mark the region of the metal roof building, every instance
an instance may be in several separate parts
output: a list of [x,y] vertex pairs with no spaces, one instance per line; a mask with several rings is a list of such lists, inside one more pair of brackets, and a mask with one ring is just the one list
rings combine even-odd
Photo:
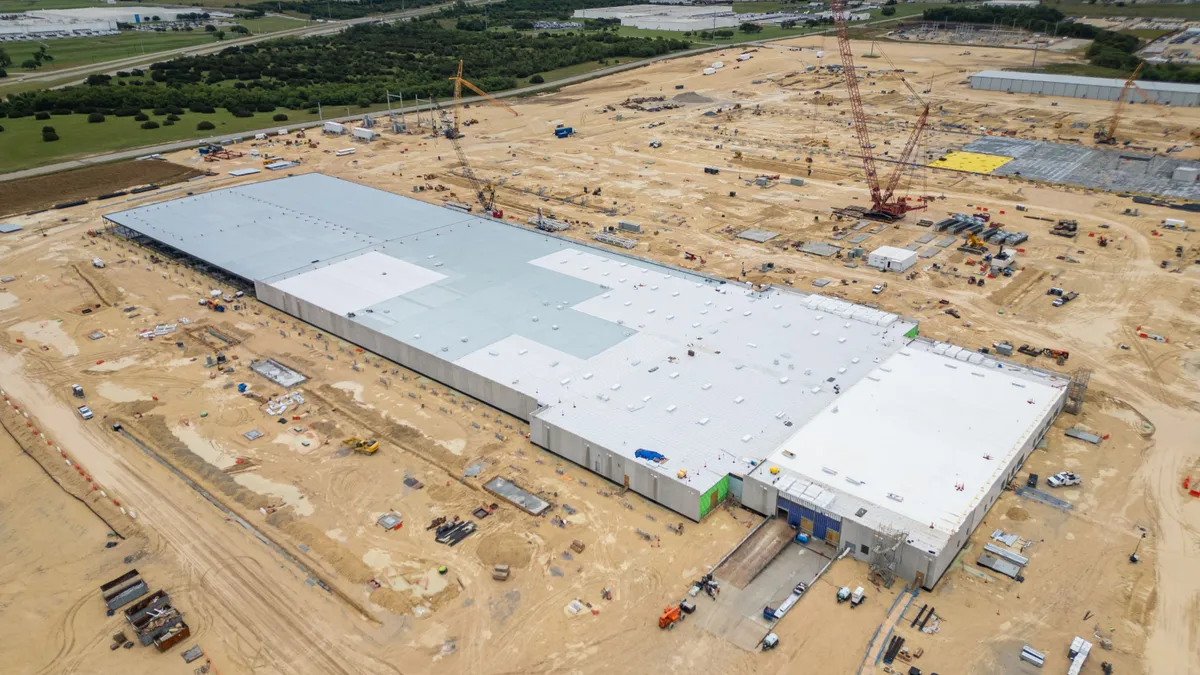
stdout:
[[[1116,101],[1125,87],[1125,82],[1119,79],[1101,78],[1005,71],[981,71],[970,76],[970,87],[975,89],[1069,97],[1109,101]],[[1200,85],[1149,81],[1136,81],[1138,87],[1157,102],[1164,105],[1187,107],[1200,106]],[[1136,90],[1131,90],[1127,97],[1128,102],[1145,103],[1145,97]]]
[[[761,468],[769,457],[797,458],[794,467],[780,460],[774,465],[812,482],[825,477],[820,468],[835,461],[843,445],[893,454],[868,461],[925,467],[926,425],[963,412],[970,399],[950,391],[963,384],[1006,392],[1027,386],[984,356],[916,339],[916,324],[893,314],[823,296],[728,282],[548,234],[455,211],[314,173],[206,193],[107,215],[119,234],[171,249],[253,284],[259,300],[529,422],[530,441],[697,521],[731,494],[762,513],[772,514],[786,495]],[[946,428],[946,446],[968,447],[1011,460],[1043,420],[1045,405],[1019,407],[1004,434],[955,424]],[[879,502],[877,491],[844,494],[828,485],[827,513],[839,514],[850,504]],[[893,415],[879,413],[882,396],[897,396],[903,405]],[[969,368],[991,372],[954,378],[941,370]],[[872,518],[890,511],[871,505]],[[906,381],[928,377],[905,392]],[[924,519],[924,511],[906,516],[912,521]],[[916,501],[920,486],[907,486]]]

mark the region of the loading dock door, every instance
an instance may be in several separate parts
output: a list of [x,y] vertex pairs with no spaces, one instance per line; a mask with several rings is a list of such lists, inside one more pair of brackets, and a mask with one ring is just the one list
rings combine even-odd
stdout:
[[816,539],[820,539],[836,545],[840,538],[841,520],[826,514],[790,501],[781,496],[777,500],[777,509],[787,513],[788,523]]

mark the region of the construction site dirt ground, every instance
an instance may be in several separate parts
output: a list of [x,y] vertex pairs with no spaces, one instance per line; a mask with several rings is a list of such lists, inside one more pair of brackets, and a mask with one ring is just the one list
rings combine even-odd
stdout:
[[[198,305],[216,282],[108,235],[89,237],[104,213],[182,195],[183,191],[5,219],[27,229],[0,237],[0,386],[10,400],[0,414],[16,445],[6,444],[0,515],[10,545],[0,549],[0,606],[5,607],[0,650],[19,673],[191,672],[177,654],[107,649],[121,616],[107,617],[97,587],[133,566],[174,598],[208,658],[220,673],[635,672],[718,668],[729,673],[790,672],[806,663],[831,672],[882,671],[877,656],[893,630],[925,653],[916,663],[925,672],[1024,673],[1016,658],[1025,643],[1048,654],[1048,667],[1064,670],[1070,638],[1101,632],[1115,649],[1092,652],[1122,673],[1194,673],[1200,636],[1200,501],[1180,488],[1185,476],[1200,477],[1198,390],[1196,233],[1161,229],[1162,219],[1190,215],[1108,194],[950,171],[920,170],[900,183],[905,193],[938,195],[929,208],[871,235],[861,246],[907,245],[931,230],[916,221],[985,208],[1011,230],[1029,231],[1015,276],[968,286],[979,260],[950,247],[901,276],[796,252],[796,242],[832,241],[831,208],[869,204],[840,78],[804,71],[837,46],[814,38],[759,48],[752,59],[703,77],[706,60],[688,57],[519,101],[519,114],[472,105],[463,143],[476,174],[498,185],[497,206],[522,223],[539,210],[574,223],[564,235],[583,239],[620,219],[643,224],[632,253],[720,276],[811,290],[814,279],[832,279],[824,291],[919,319],[922,334],[975,349],[1003,340],[1071,351],[1064,369],[1094,371],[1083,416],[1062,416],[1020,475],[1076,471],[1084,484],[1053,492],[1075,506],[1066,513],[1006,490],[934,591],[901,596],[903,583],[876,589],[859,562],[839,560],[776,627],[781,647],[770,653],[747,651],[690,620],[671,632],[656,628],[657,616],[750,531],[759,517],[731,505],[674,535],[679,517],[527,443],[522,423],[248,299],[221,315]],[[953,124],[999,129],[1025,117],[1045,120],[1017,137],[1055,138],[1054,121],[1100,123],[1112,114],[1108,103],[971,91],[963,82],[969,72],[1023,62],[1026,51],[885,43],[886,53],[924,95]],[[259,143],[258,149],[303,162],[293,172],[319,171],[419,199],[474,201],[449,141],[424,134],[384,135],[370,146],[322,136],[316,149]],[[893,77],[863,75],[864,98],[878,134],[876,154],[900,147],[916,110]],[[1023,584],[979,568],[974,563],[994,528],[1030,541]],[[496,500],[480,486],[501,475],[556,505],[539,519],[504,503],[482,520],[470,512]],[[250,156],[208,164],[188,151],[167,158],[179,166],[220,173],[187,184],[193,193],[275,177],[274,172],[233,179],[226,172],[262,163]],[[277,415],[236,387],[276,401],[287,392],[248,368],[269,357],[307,376],[299,401]],[[129,433],[295,559],[285,558],[111,426],[118,419]],[[1146,106],[1130,106],[1125,129],[1149,142],[1180,144]],[[425,528],[436,517],[475,519],[479,530],[451,549]],[[122,541],[18,451],[19,444],[123,534]],[[935,127],[926,141],[931,159],[976,137]],[[683,107],[653,113],[620,107],[627,97],[662,95]],[[838,586],[867,586],[868,602],[853,610],[834,601]],[[937,633],[917,633],[908,623],[925,603],[940,617]],[[381,441],[371,457],[343,451],[339,441],[352,435]],[[1070,241],[1047,233],[1057,218],[1078,219],[1081,234]],[[1096,447],[1062,435],[1075,424],[1108,437]],[[1052,286],[1081,292],[1077,300],[1056,309],[1045,292]],[[765,245],[734,237],[748,226],[780,233]],[[1195,128],[1200,112],[1180,109],[1170,128]],[[403,528],[385,532],[374,521],[388,511],[402,515]],[[783,175],[764,189],[745,182],[761,173]],[[176,327],[151,341],[137,335],[162,323]],[[508,582],[490,578],[497,562],[513,566]],[[559,123],[577,129],[568,140],[552,136]],[[219,350],[229,359],[218,368],[204,365]],[[83,402],[96,413],[86,422],[74,410]],[[1139,564],[1127,560],[1144,533]],[[700,596],[697,614],[715,610]]]

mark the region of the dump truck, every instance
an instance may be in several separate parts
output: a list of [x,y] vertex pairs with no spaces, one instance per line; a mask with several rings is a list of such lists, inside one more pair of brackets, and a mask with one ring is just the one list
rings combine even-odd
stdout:
[[343,448],[354,452],[371,455],[375,453],[379,448],[379,442],[376,440],[367,440],[357,437],[351,437],[343,440]]

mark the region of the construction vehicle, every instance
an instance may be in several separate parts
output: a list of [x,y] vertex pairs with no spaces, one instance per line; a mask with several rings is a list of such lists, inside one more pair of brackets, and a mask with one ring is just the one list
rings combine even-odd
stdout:
[[201,299],[198,304],[203,307],[205,307],[212,311],[221,312],[227,311],[226,310],[225,306],[212,299]]
[[855,589],[850,598],[851,608],[854,608],[863,603],[866,597],[864,588],[860,586]]
[[1053,307],[1060,307],[1077,298],[1079,293],[1071,291],[1061,295],[1052,302]]
[[74,397],[83,399],[85,395],[83,388],[79,385],[72,385],[72,393]]
[[905,170],[910,164],[919,139],[927,123],[930,107],[911,84],[902,76],[900,81],[908,88],[921,110],[912,132],[900,154],[896,158],[896,166],[885,184],[881,187],[872,150],[875,146],[871,141],[858,84],[858,78],[853,59],[852,47],[848,36],[846,10],[847,0],[831,0],[831,6],[843,68],[842,73],[851,104],[854,126],[859,143],[861,156],[871,196],[872,208],[864,214],[869,218],[886,222],[892,222],[903,218],[908,211],[926,208],[926,203],[919,197],[913,205],[904,198],[894,196],[895,190]]
[[455,105],[453,117],[453,130],[454,138],[460,137],[459,129],[460,111],[463,107],[462,98],[462,86],[465,85],[478,95],[492,103],[507,110],[515,116],[519,116],[516,110],[499,100],[493,97],[463,78],[463,61],[460,59],[456,75],[447,79],[454,81],[454,93]]
[[959,251],[977,255],[985,254],[988,250],[987,245],[972,232],[967,232],[967,242],[958,248]]
[[1108,239],[1105,235],[1101,235],[1098,240],[1099,247],[1107,247],[1108,243]]
[[685,251],[684,256],[685,260],[693,261],[697,261],[701,264],[705,264],[707,262],[703,257],[693,253]]
[[658,624],[661,629],[673,630],[676,623],[683,621],[686,615],[682,609],[682,603],[679,603],[665,608],[659,618]]
[[850,599],[851,595],[851,589],[848,587],[840,587],[837,592],[837,603],[840,604]]
[[[465,153],[459,141],[460,135],[457,131],[457,126],[444,130],[445,137],[451,141],[460,164],[463,175],[470,183],[478,202],[483,209],[485,214],[489,214],[495,218],[503,218],[503,211],[495,208],[495,186],[491,183],[482,181],[476,176],[471,168]],[[436,98],[431,96],[430,99],[433,105],[440,113],[445,113]]]
[[1156,106],[1164,119],[1169,119],[1166,107],[1139,87],[1135,81],[1146,62],[1140,62],[1136,69],[1127,79],[1116,101],[1114,112],[1107,129],[1100,129],[1093,134],[1096,143],[1106,145],[1116,145],[1118,141],[1116,136],[1126,102],[1133,96],[1131,91],[1136,91],[1141,97],[1142,101]]
[[771,650],[778,646],[779,642],[779,639],[776,633],[772,632],[764,636],[762,643],[762,650],[767,651]]
[[356,437],[351,437],[343,440],[343,448],[355,452],[370,455],[375,453],[379,448],[379,442],[376,440],[367,440]]
[[1065,360],[1069,359],[1069,351],[1050,348],[1043,348],[1041,352],[1043,355],[1051,358]]

